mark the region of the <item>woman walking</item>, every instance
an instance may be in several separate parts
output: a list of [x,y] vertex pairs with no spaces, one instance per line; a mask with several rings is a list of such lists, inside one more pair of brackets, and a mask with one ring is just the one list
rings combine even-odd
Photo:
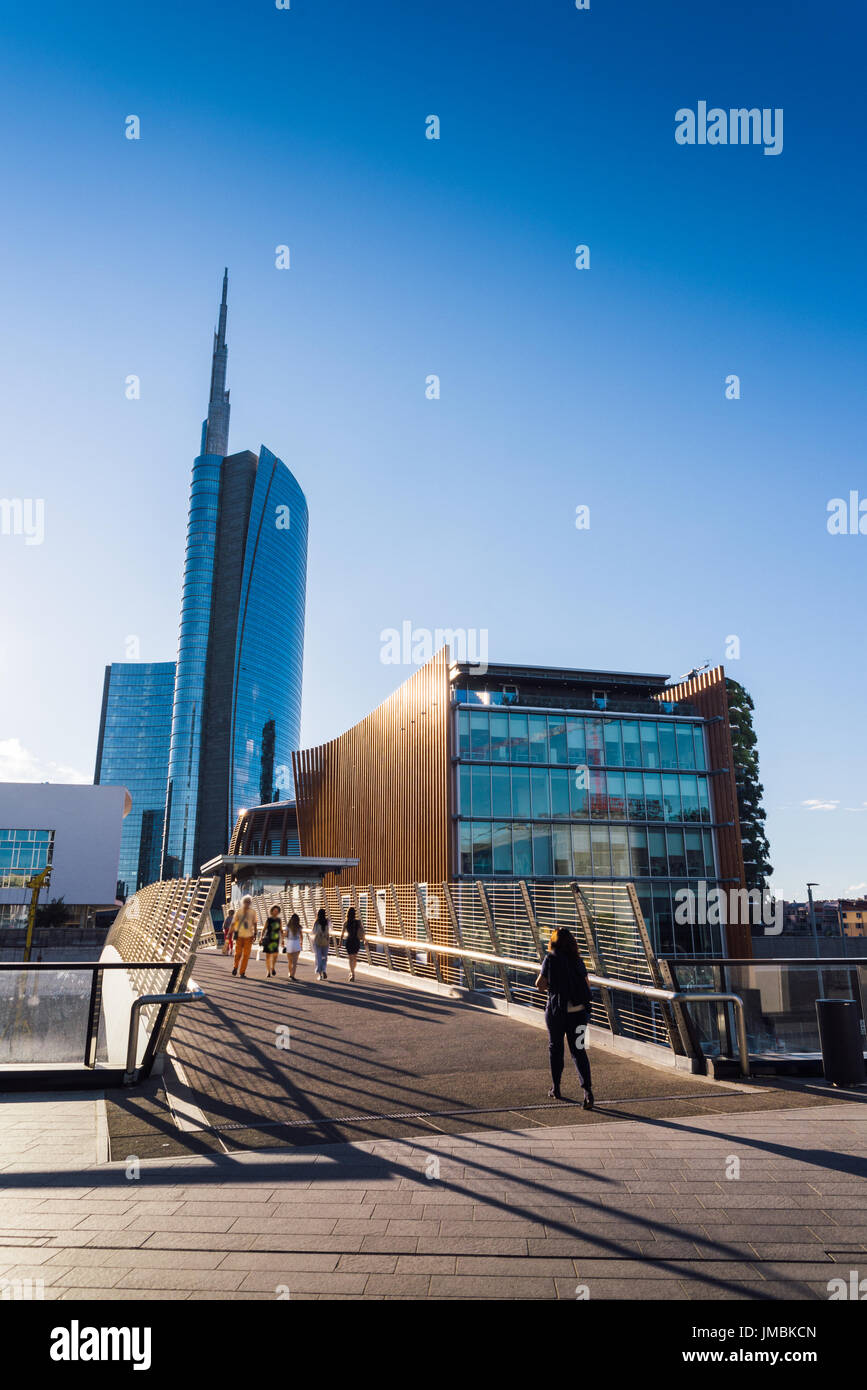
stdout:
[[233,921],[235,913],[234,907],[229,907],[223,923],[223,955],[231,955],[233,952]]
[[263,931],[262,948],[265,957],[266,969],[266,979],[269,980],[276,977],[277,956],[285,935],[282,920],[282,910],[280,904],[275,902],[270,907]]
[[344,942],[350,969],[350,983],[355,981],[356,964],[363,940],[362,927],[356,916],[356,911],[354,907],[349,907],[342,931],[340,941]]
[[330,937],[331,925],[324,908],[320,908],[311,933],[316,967],[316,975],[318,980],[327,980],[327,962]]
[[258,918],[250,895],[244,895],[233,922],[235,945],[233,975],[238,975],[241,979],[246,978],[246,971],[252,948],[258,932]]
[[577,943],[569,929],[554,929],[551,935],[547,954],[535,983],[536,988],[548,993],[545,1015],[549,1038],[549,1052],[552,1086],[548,1094],[550,1098],[561,1099],[560,1084],[564,1066],[564,1039],[568,1046],[584,1092],[583,1109],[591,1110],[594,1104],[590,1065],[585,1049],[586,1030],[589,1022],[591,997],[586,967],[580,956]]
[[296,978],[297,963],[302,946],[301,925],[298,913],[293,913],[290,917],[286,931],[285,950],[286,948],[289,981],[294,982]]

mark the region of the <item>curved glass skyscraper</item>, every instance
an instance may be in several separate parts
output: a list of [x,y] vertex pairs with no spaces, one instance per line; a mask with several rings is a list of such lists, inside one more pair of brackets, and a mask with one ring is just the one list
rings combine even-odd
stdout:
[[289,468],[265,447],[228,456],[229,394],[225,389],[226,359],[227,278],[224,274],[222,301],[214,341],[209,408],[202,432],[202,451],[193,466],[168,775],[161,877],[196,874],[202,863],[226,850],[232,826],[241,808],[292,795],[291,753],[299,744],[306,578],[308,514],[304,494]]

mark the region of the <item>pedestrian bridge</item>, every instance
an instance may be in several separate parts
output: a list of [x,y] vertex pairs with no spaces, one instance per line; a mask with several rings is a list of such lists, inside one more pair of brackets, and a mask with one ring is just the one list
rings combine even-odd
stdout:
[[772,1033],[778,1054],[816,1055],[814,999],[832,990],[863,1003],[864,963],[750,962],[657,959],[632,885],[501,883],[411,884],[334,889],[296,881],[267,882],[250,878],[261,919],[274,899],[301,918],[306,940],[320,904],[338,926],[351,904],[366,927],[358,980],[352,985],[335,935],[329,981],[317,984],[305,949],[297,984],[289,984],[283,956],[277,981],[266,982],[263,964],[254,960],[245,982],[233,976],[211,926],[210,908],[219,882],[215,876],[149,885],[124,904],[97,963],[0,963],[0,1087],[134,1085],[162,1072],[171,1049],[177,1060],[181,1099],[201,1130],[219,1124],[305,1129],[333,1123],[389,1126],[426,1113],[433,1124],[452,1123],[451,1111],[505,1113],[502,1106],[543,1104],[547,1087],[543,1003],[533,984],[552,927],[569,926],[578,940],[595,988],[589,1042],[596,1069],[614,1067],[633,1096],[708,1086],[691,1078],[706,1072],[744,1079]]

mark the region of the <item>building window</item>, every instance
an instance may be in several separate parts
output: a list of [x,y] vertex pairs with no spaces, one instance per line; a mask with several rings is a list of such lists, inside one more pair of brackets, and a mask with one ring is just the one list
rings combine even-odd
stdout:
[[546,763],[550,762],[548,751],[547,718],[543,715],[530,715],[529,720],[530,761],[534,763]]
[[491,777],[490,768],[486,766],[472,767],[472,813],[474,817],[491,817]]
[[495,823],[493,827],[493,874],[511,875],[513,871],[512,846],[512,833],[510,824]]
[[512,806],[512,815],[516,817],[530,817],[531,813],[530,788],[530,768],[513,768],[511,770]]
[[548,770],[534,767],[531,771],[532,806],[532,815],[534,819],[542,819],[550,817],[551,811],[550,805],[549,782]]
[[534,873],[536,877],[545,877],[552,875],[552,861],[551,830],[549,825],[533,824],[533,855]]
[[23,829],[0,829],[0,888],[25,888],[29,880],[46,868],[53,852],[55,830]]

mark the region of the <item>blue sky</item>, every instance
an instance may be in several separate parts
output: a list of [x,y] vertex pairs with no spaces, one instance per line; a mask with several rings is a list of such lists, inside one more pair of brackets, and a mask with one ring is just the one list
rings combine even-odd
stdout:
[[[230,266],[229,351],[233,450],[267,444],[291,466],[308,496],[311,517],[303,742],[316,744],[360,718],[410,672],[379,660],[385,627],[487,629],[491,660],[670,672],[724,659],[726,637],[739,636],[742,656],[726,666],[753,693],[777,891],[802,896],[807,875],[830,897],[867,883],[864,591],[867,536],[829,536],[826,503],[856,488],[865,499],[864,19],[856,5],[733,1],[726,8],[619,0],[501,3],[293,0],[289,12],[258,2],[70,6],[52,1],[7,16],[0,55],[2,311],[3,497],[45,498],[45,543],[1,535],[4,777],[92,777],[103,669],[136,635],[142,660],[174,659],[190,469],[207,401],[210,347],[223,265]],[[675,144],[675,110],[698,104],[784,108],[784,152]],[[576,244],[591,246],[591,269],[574,269]],[[741,400],[724,399],[727,374],[740,375]],[[425,140],[425,116],[440,116],[441,140]],[[128,114],[140,116],[141,140],[123,138]],[[277,245],[291,246],[291,270],[275,269]],[[141,400],[124,397],[128,374],[141,377]],[[425,399],[425,378],[440,375],[441,399]],[[590,530],[574,529],[577,505],[590,506]]]

